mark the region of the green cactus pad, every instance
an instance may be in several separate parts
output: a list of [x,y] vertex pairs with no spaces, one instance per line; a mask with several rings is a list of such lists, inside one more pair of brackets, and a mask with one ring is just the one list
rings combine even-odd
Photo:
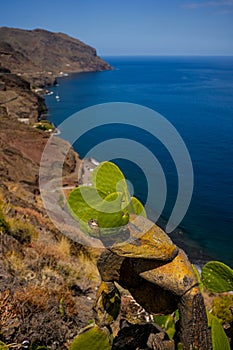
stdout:
[[114,235],[122,231],[129,221],[129,215],[132,214],[140,215],[146,217],[146,213],[142,204],[134,197],[130,198],[126,181],[123,174],[115,164],[108,162],[103,162],[93,171],[91,179],[93,186],[80,186],[71,191],[68,197],[68,208],[72,216],[79,222],[81,230],[91,236],[96,238],[100,238],[105,236]]
[[204,293],[204,288],[203,283],[202,283],[200,274],[196,266],[192,264],[192,268],[198,283],[198,285],[200,289],[201,293]]
[[214,292],[223,292],[232,291],[233,289],[233,270],[228,266],[221,262],[215,261],[211,261],[204,265],[205,266],[202,268],[202,272],[201,277],[203,283],[208,290]]
[[96,350],[110,350],[111,348],[107,333],[102,329],[95,325],[90,325],[85,328],[73,341],[70,346],[69,350],[89,350],[87,349]]
[[209,325],[211,328],[212,348],[214,350],[230,350],[230,345],[226,334],[222,326],[217,317],[214,316],[210,314],[208,314],[208,319]]
[[147,217],[146,212],[143,205],[142,204],[137,198],[133,197],[132,197],[130,202],[128,206],[127,205],[127,210],[129,213],[130,214],[134,214],[142,216],[146,218]]
[[127,185],[125,178],[123,174],[120,170],[114,163],[108,162],[104,162],[100,164],[94,169],[94,170],[91,176],[91,181],[94,187],[96,187],[99,192],[100,190],[100,196],[103,193],[107,195],[114,192],[120,192],[126,195],[128,194],[128,190]]
[[9,350],[9,348],[6,344],[1,341],[0,342],[0,350]]
[[105,197],[100,207],[100,211],[98,219],[99,225],[100,227],[107,228],[121,227],[127,224],[129,220],[129,216],[128,212],[126,212],[122,211],[121,207],[122,201],[122,193],[114,192],[116,193],[112,193]]
[[175,320],[173,315],[155,315],[154,318],[154,322],[158,325],[163,328],[169,337],[169,339],[173,339],[176,330],[175,329]]
[[[105,199],[100,198],[97,193],[95,188],[86,186],[80,186],[72,191],[68,197],[68,201],[69,209],[74,218],[80,223],[80,227],[83,231],[89,235],[94,237],[98,237],[117,233],[121,227],[127,225],[129,218],[129,214],[121,210],[122,197],[122,193],[112,193],[105,197]],[[90,225],[93,220],[96,225]]]
[[[83,220],[84,222],[88,222],[91,218],[97,220],[99,210],[102,200],[94,187],[83,186],[79,186],[79,187],[72,190],[68,197],[68,206],[71,213],[74,218],[79,221],[79,220]],[[91,211],[91,217],[89,214]]]
[[103,303],[103,307],[109,316],[108,318],[110,322],[116,320],[119,314],[121,305],[121,296],[119,291],[116,287],[109,292],[111,293],[103,293],[102,295]]

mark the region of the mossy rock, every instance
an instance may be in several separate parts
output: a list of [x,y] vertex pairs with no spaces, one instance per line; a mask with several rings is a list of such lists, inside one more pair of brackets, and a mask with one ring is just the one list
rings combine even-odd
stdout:
[[109,248],[112,252],[119,256],[130,258],[135,258],[150,259],[162,261],[170,261],[178,254],[178,249],[171,240],[160,227],[155,224],[149,220],[141,216],[131,215],[128,227],[130,232],[130,238],[126,241],[119,244],[117,241]]
[[74,339],[69,348],[69,350],[89,350],[87,349],[96,350],[110,350],[111,348],[110,342],[108,336],[107,331],[104,330],[100,328],[96,325],[90,325],[83,329],[83,331]]

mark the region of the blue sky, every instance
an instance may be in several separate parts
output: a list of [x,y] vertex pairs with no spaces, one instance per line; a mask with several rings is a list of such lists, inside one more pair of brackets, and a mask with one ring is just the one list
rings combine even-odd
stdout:
[[95,47],[99,55],[103,56],[112,55],[233,55],[233,0],[216,0],[212,1],[204,0],[120,0],[42,0],[38,1],[30,0],[8,0],[1,3],[0,26],[5,26],[29,29],[42,28],[57,32],[64,32],[85,42]]

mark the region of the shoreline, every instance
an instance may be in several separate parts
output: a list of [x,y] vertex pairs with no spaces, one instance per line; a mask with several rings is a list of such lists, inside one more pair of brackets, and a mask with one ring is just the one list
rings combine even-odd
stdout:
[[[206,252],[201,246],[199,246],[198,242],[189,237],[189,234],[185,230],[178,226],[173,232],[169,234],[169,236],[172,240],[179,248],[183,249],[192,263],[199,266],[200,267],[202,266],[207,262],[211,260],[215,260],[211,255]],[[164,217],[160,217],[156,223],[159,227],[161,227],[166,233],[165,229],[167,221]],[[81,72],[73,72],[69,73],[70,75],[84,73],[90,73],[93,71],[83,71]],[[59,131],[59,134],[55,134],[62,138],[62,136]],[[88,174],[85,175],[86,179],[90,178]],[[86,158],[84,158],[80,160],[82,161],[82,162],[86,160]],[[49,119],[49,115],[47,115],[48,121]],[[62,76],[58,77],[56,78],[62,78]],[[48,85],[48,92],[50,87]],[[78,155],[78,151],[74,151],[77,153]],[[55,125],[55,130],[57,130],[56,127]],[[113,67],[110,68],[114,69]]]
[[[168,235],[176,245],[180,248],[184,250],[190,261],[192,263],[200,268],[209,261],[213,260],[213,257],[206,252],[204,250],[201,246],[198,245],[198,243],[188,236],[188,233],[184,231],[181,227],[178,226],[173,232]],[[165,228],[167,222],[164,217],[160,217],[157,223],[158,226],[162,228],[166,233]]]

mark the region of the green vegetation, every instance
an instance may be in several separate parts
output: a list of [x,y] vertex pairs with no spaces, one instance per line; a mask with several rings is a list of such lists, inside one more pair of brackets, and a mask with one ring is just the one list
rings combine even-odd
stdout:
[[[230,350],[230,344],[225,332],[221,323],[225,324],[231,322],[233,318],[230,309],[232,305],[233,299],[233,295],[221,295],[213,300],[212,305],[212,313],[207,312],[208,316],[209,326],[211,329],[212,344],[213,350]],[[203,284],[209,291],[218,293],[225,292],[233,290],[233,270],[228,266],[221,262],[215,261],[211,261],[203,266],[201,274],[201,280]]]
[[201,277],[203,283],[208,290],[212,292],[218,292],[216,293],[223,292],[232,291],[233,289],[233,270],[228,266],[221,262],[215,261],[210,261],[202,268],[202,272]]
[[233,312],[231,311],[233,307],[233,295],[231,294],[224,294],[216,297],[212,302],[212,314],[218,318],[224,324],[229,324],[233,322]]
[[[99,281],[95,257],[86,247],[75,244],[63,235],[54,236],[50,223],[41,213],[33,209],[12,204],[0,191],[0,231],[2,266],[2,287],[0,301],[0,338],[4,343],[0,343],[0,350],[7,350],[11,348],[10,344],[19,349],[21,339],[28,338],[31,342],[30,350],[47,349],[52,349],[47,345],[58,339],[60,348],[64,348],[64,344],[71,341],[77,331],[79,320],[89,320],[92,316],[91,308],[87,307],[83,298],[84,306],[80,304],[80,300],[76,293],[76,287],[81,296],[92,292]],[[12,275],[15,279],[12,284]]]
[[0,342],[0,350],[9,350],[9,348],[6,344],[1,341]]
[[33,238],[36,238],[37,234],[37,233],[34,226],[31,224],[27,222],[24,222],[14,218],[8,218],[8,221],[9,229],[8,233],[12,236],[22,244],[27,244],[31,242]]
[[9,231],[9,225],[6,220],[1,207],[0,205],[0,232],[1,232],[5,233]]
[[[227,323],[232,321],[232,314],[230,308],[232,305],[232,295],[221,295],[215,299],[212,304],[212,312],[207,312],[209,326],[211,329],[212,344],[213,350],[230,350],[230,346],[229,341],[223,328],[222,323]],[[218,293],[225,292],[233,290],[233,270],[228,266],[221,262],[215,261],[211,261],[203,266],[201,274],[201,280],[203,284],[209,291]]]
[[[85,233],[98,238],[116,233],[123,229],[128,223],[130,214],[147,216],[142,205],[135,197],[131,197],[124,176],[120,170],[115,164],[108,162],[103,162],[96,168],[91,175],[91,180],[92,186],[80,186],[72,191],[68,198],[68,203],[69,209],[72,215],[80,224],[80,226]],[[204,266],[200,277],[198,270],[193,265],[193,269],[199,284],[202,294],[207,289],[212,292],[224,292],[233,290],[233,272],[231,268],[220,262],[211,261]],[[211,315],[208,311],[209,324],[213,345],[213,350],[217,350],[230,349],[229,341],[221,323],[232,322],[230,307],[233,297],[228,295],[224,298],[220,297],[213,302]],[[176,323],[179,318],[178,311],[171,315],[163,316],[158,315],[154,317],[154,321],[164,329],[168,335],[172,340],[176,332]],[[91,338],[93,331],[95,334],[95,344],[101,339],[100,335],[94,331],[95,327],[77,337],[72,345],[79,346],[80,342],[86,343],[83,338],[85,334],[85,339]],[[107,304],[114,310],[114,299],[113,303]],[[76,347],[71,347],[70,350],[76,349]]]
[[[223,325],[229,324],[233,322],[233,315],[232,311],[233,303],[233,294],[220,294],[213,299],[210,312],[207,308],[208,324],[211,329],[212,346],[213,350],[230,350],[230,344],[227,336],[224,330]],[[221,293],[229,291],[233,289],[232,286],[233,281],[232,276],[232,269],[228,266],[220,262],[211,261],[202,267],[201,277],[195,266],[193,266],[193,269],[200,286],[201,292],[204,293],[206,287],[208,291]],[[154,322],[164,329],[168,335],[170,339],[173,339],[175,332],[175,325],[179,317],[178,310],[176,312],[170,315],[163,316],[159,315],[154,316]],[[182,344],[178,344],[178,348],[182,349]]]
[[211,329],[212,347],[213,350],[230,350],[230,346],[229,341],[223,328],[220,322],[217,317],[214,316],[208,312],[207,311],[208,320],[208,324]]
[[47,120],[43,120],[39,122],[34,124],[34,127],[41,130],[46,131],[52,130],[51,131],[55,129],[54,125],[47,121]]
[[22,244],[26,244],[31,242],[31,240],[37,236],[37,233],[33,225],[28,222],[23,221],[16,218],[7,217],[4,213],[4,206],[1,200],[0,201],[0,232],[5,233],[12,236]]
[[[5,207],[4,201],[0,199],[0,231],[3,235],[12,236],[22,244],[32,243],[26,248],[38,257],[33,262],[14,250],[6,253],[8,264],[19,280],[25,283],[14,293],[11,303],[0,305],[2,310],[6,309],[5,305],[12,305],[12,313],[16,305],[27,321],[31,316],[32,309],[34,314],[47,313],[51,312],[62,324],[68,320],[69,322],[79,314],[75,299],[69,287],[75,285],[79,277],[84,275],[89,277],[96,273],[92,271],[93,265],[81,256],[75,257],[72,253],[72,244],[64,237],[49,244],[38,241],[35,227],[29,223],[28,219],[22,220],[22,216],[10,217]],[[92,186],[81,186],[73,190],[68,197],[68,203],[70,212],[79,223],[84,232],[92,236],[99,238],[120,232],[127,226],[130,214],[146,216],[143,206],[135,197],[131,197],[128,188],[124,175],[115,164],[108,162],[103,162],[91,174]],[[211,311],[207,311],[213,346],[213,350],[230,350],[230,345],[223,326],[233,322],[232,308],[233,304],[233,294],[220,294],[212,300]],[[193,268],[202,293],[206,290],[216,293],[228,292],[233,290],[233,270],[222,262],[210,261],[204,266],[200,275],[197,269]],[[69,350],[99,349],[104,350],[110,350],[111,343],[108,332],[90,321],[91,325],[85,328],[71,343]],[[153,320],[165,330],[170,339],[174,339],[176,332],[176,324],[179,318],[178,310],[174,313],[166,316],[156,315]],[[115,321],[120,307],[120,295],[114,291],[103,300],[105,309]],[[60,286],[57,290],[54,284],[50,287],[52,279],[62,281]],[[40,346],[48,342],[43,342],[31,349],[50,349],[45,346]],[[0,341],[0,350],[7,350],[10,348],[4,343]],[[182,348],[182,344],[177,344],[178,348]],[[6,315],[6,323],[10,316]],[[37,214],[39,223],[41,218]],[[29,278],[33,279],[32,284]],[[28,210],[24,208],[24,213]],[[81,266],[80,270],[76,266]]]
[[72,215],[80,224],[81,230],[91,236],[99,238],[118,233],[128,224],[130,214],[146,216],[145,209],[138,199],[130,196],[126,180],[123,174],[117,166],[110,162],[104,162],[97,166],[91,175],[92,186],[87,186],[83,185],[76,188],[69,194],[68,201],[68,206]]
[[175,326],[175,325],[179,318],[179,316],[178,309],[177,311],[170,315],[158,315],[154,316],[154,322],[162,328],[163,328],[171,340],[174,336],[176,331]]
[[70,346],[69,350],[85,350],[89,349],[96,350],[110,350],[111,348],[110,343],[107,332],[95,325],[93,325],[85,327],[82,331],[74,340]]

